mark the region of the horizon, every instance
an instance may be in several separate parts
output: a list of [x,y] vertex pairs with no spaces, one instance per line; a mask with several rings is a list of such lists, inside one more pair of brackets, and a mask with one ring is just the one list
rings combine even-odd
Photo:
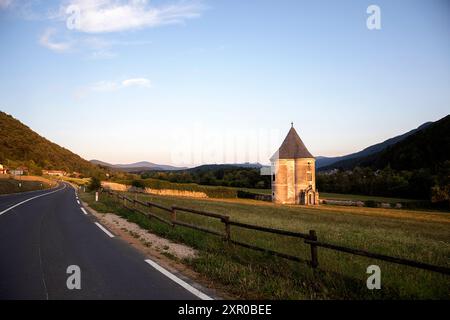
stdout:
[[[0,0],[0,36],[3,46],[0,56],[0,97],[0,108],[42,136],[89,160],[95,159],[114,164],[147,161],[158,164],[192,167],[201,164],[258,162],[265,165],[284,139],[292,122],[304,143],[314,156],[334,157],[353,153],[414,129],[426,122],[439,120],[447,115],[450,98],[450,40],[447,35],[450,25],[450,4],[437,0],[428,5],[418,1],[375,1],[381,9],[381,30],[369,30],[366,25],[367,8],[373,1],[347,2],[318,1],[314,3],[287,1],[275,6],[273,1],[261,1],[256,9],[251,4],[234,1],[119,1],[114,3],[137,20],[137,25],[128,23],[124,16],[106,19],[101,15],[114,7],[112,1],[94,1],[72,0],[53,2]],[[69,28],[68,5],[76,5],[89,15],[75,28]]]
[[[111,165],[117,166],[126,165],[134,165],[140,163],[146,163],[155,165],[168,166],[172,166],[178,168],[193,168],[204,165],[227,165],[258,164],[264,166],[270,166],[270,161],[266,163],[258,161],[252,162],[247,161],[239,162],[216,162],[200,163],[188,165],[174,165],[166,163],[159,163],[144,159],[128,162],[112,162],[101,159],[94,158],[90,159],[85,158],[81,157],[90,162],[96,161],[105,163]],[[402,135],[408,132],[416,129],[427,123],[433,123],[438,121],[450,115],[449,113],[443,117],[439,119],[432,121],[426,121],[414,128],[405,132],[400,133],[399,135]],[[351,154],[359,152],[364,150],[376,144],[383,143],[388,140],[397,136],[397,135],[388,138],[384,140],[365,147],[361,149],[351,153]],[[319,155],[313,157],[317,159],[322,158],[330,158],[351,155],[349,154],[340,155],[336,156],[323,156]],[[41,135],[34,130],[25,123],[22,122],[13,115],[6,113],[22,123],[38,134]],[[76,154],[78,154],[74,151],[69,149],[71,151]],[[61,147],[66,148],[65,146],[61,145]],[[0,110],[1,113],[5,111]],[[44,138],[48,138],[44,136]]]

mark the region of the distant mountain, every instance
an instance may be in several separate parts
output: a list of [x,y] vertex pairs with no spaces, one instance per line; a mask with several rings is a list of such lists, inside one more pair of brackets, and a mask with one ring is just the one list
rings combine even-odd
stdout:
[[186,167],[178,167],[174,166],[157,164],[145,161],[127,164],[112,164],[98,160],[90,160],[91,163],[103,166],[104,167],[115,169],[126,172],[133,173],[148,171],[167,171],[182,170],[189,169]]
[[200,172],[211,171],[227,169],[236,169],[240,168],[251,169],[259,169],[263,166],[262,165],[258,163],[240,163],[235,164],[210,164],[202,165],[195,167],[184,170],[187,171],[193,172],[191,171]]
[[102,161],[93,159],[95,160],[90,160],[91,163],[105,167],[127,172],[132,173],[136,173],[148,171],[205,171],[221,169],[234,168],[254,168],[258,169],[262,167],[262,165],[258,163],[248,163],[226,164],[211,164],[201,165],[193,168],[172,166],[168,165],[156,164],[151,162],[145,161],[127,164],[112,164]]
[[98,167],[70,151],[44,138],[10,115],[0,111],[0,163],[11,166],[24,165],[34,173],[42,169],[49,169],[64,170],[70,173],[74,171],[89,175],[99,171]]
[[101,160],[97,160],[93,159],[95,160],[90,160],[89,162],[95,165],[98,165],[106,167],[112,167],[112,165],[106,162],[100,161]]
[[445,161],[450,160],[450,115],[432,123],[428,123],[411,132],[407,133],[407,136],[402,138],[393,144],[391,143],[380,151],[363,156],[342,160],[320,169],[326,170],[335,168],[346,169],[351,169],[357,166],[364,167],[371,167],[375,169],[382,169],[389,165],[392,169],[401,170],[412,170],[424,168],[434,169]]
[[354,159],[363,157],[371,155],[381,151],[405,139],[413,134],[426,128],[430,126],[434,122],[426,122],[417,128],[410,131],[401,135],[391,138],[382,142],[368,147],[358,152],[343,156],[337,157],[324,157],[320,156],[316,157],[316,166],[318,169],[326,167],[328,168],[332,168],[336,166],[340,166],[340,162],[350,159]]

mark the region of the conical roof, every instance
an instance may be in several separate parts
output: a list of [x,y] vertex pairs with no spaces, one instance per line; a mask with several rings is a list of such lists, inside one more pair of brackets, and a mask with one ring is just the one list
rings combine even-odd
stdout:
[[292,126],[282,144],[276,153],[272,157],[270,160],[273,161],[277,159],[288,159],[309,158],[314,158],[312,154],[308,150],[299,136],[293,126]]

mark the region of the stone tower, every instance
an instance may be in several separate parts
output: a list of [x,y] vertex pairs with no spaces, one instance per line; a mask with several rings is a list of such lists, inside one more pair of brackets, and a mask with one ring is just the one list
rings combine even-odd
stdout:
[[294,128],[293,123],[285,139],[279,149],[271,158],[272,182],[272,198],[275,203],[288,204],[314,205],[319,204],[319,194],[315,182],[315,159],[307,149]]

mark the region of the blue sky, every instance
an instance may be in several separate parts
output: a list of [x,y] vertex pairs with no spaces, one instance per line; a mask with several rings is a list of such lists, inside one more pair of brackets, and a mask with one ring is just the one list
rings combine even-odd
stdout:
[[[115,163],[145,160],[159,163],[191,165],[200,163],[253,161],[266,162],[282,141],[292,122],[313,155],[335,156],[353,152],[416,127],[424,122],[438,120],[450,112],[450,3],[444,0],[350,1],[225,0],[207,1],[83,0],[41,1],[0,0],[0,109],[14,116],[42,135],[88,159],[94,158]],[[381,10],[381,30],[369,30],[366,25],[367,7],[376,4]]]

